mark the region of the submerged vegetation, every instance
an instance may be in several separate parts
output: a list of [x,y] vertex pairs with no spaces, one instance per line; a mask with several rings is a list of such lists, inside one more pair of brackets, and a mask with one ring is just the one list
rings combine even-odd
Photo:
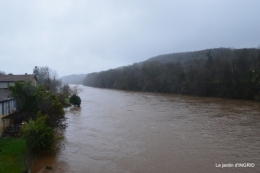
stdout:
[[71,104],[74,104],[72,105],[76,106],[80,107],[81,101],[80,97],[76,95],[72,95],[70,98],[70,100],[69,100]]
[[71,89],[71,98],[70,96],[69,101],[72,105],[80,107],[81,103],[81,98],[77,95],[83,90],[77,85],[75,86]]
[[193,52],[172,54],[156,57],[144,62],[121,68],[95,73],[88,74],[83,85],[103,88],[109,88],[138,91],[158,92],[205,96],[210,96],[240,99],[260,100],[260,49],[232,49],[220,48],[217,49]]

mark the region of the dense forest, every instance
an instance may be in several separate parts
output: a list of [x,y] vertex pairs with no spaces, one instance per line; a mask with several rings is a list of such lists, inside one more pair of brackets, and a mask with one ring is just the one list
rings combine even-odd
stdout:
[[245,49],[237,49],[220,48],[216,49],[192,52],[163,55],[149,59],[143,62],[120,68],[101,72],[88,74],[83,85],[95,87],[138,91],[159,92],[192,95],[205,96],[209,96],[240,99],[247,99],[259,101],[260,95],[260,49],[253,48]]

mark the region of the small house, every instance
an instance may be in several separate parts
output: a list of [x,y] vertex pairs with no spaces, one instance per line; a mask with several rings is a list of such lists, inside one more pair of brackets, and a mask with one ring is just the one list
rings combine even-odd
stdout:
[[35,75],[31,74],[24,73],[26,74],[22,75],[0,75],[0,89],[2,88],[3,90],[3,88],[7,89],[10,86],[14,86],[15,84],[15,82],[23,82],[27,80],[31,81],[33,85],[37,86],[37,80]]
[[0,124],[0,137],[3,131],[6,127],[10,126],[12,120],[10,119],[3,119],[7,116],[15,112],[16,110],[16,100],[15,98],[11,96],[11,92],[7,89],[0,89],[0,119],[1,117]]
[[8,88],[15,85],[15,82],[24,82],[28,80],[28,81],[32,82],[32,84],[36,86],[37,84],[37,78],[32,74],[27,74],[27,73],[23,75],[0,75],[0,137],[5,128],[11,125],[17,125],[20,123],[21,119],[21,115],[17,110],[17,103],[15,98],[11,96],[11,93]]

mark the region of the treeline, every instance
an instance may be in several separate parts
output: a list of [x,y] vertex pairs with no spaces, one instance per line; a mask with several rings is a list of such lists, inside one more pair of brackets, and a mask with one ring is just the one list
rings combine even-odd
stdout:
[[188,55],[193,58],[188,58],[186,62],[163,63],[156,61],[148,61],[117,69],[113,69],[97,73],[88,74],[83,85],[104,88],[110,88],[127,90],[140,91],[157,92],[183,94],[189,95],[208,96],[241,99],[259,100],[260,96],[260,49],[250,48],[252,49],[214,49],[214,54],[209,50],[202,55],[206,58],[197,58],[193,55]]

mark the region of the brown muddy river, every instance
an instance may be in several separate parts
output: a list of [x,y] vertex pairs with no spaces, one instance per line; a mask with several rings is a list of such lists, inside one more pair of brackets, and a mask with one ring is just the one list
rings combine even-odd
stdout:
[[[33,172],[78,173],[201,173],[238,172],[249,173],[260,172],[260,103],[248,101],[196,97],[176,95],[152,93],[132,92],[93,88],[81,86],[85,90],[79,94],[82,100],[82,104],[80,109],[68,108],[66,114],[68,126],[64,134],[65,138],[62,146],[59,152],[55,155],[45,155],[38,160],[33,168]],[[53,170],[50,171],[43,168],[47,165],[53,166]]]

